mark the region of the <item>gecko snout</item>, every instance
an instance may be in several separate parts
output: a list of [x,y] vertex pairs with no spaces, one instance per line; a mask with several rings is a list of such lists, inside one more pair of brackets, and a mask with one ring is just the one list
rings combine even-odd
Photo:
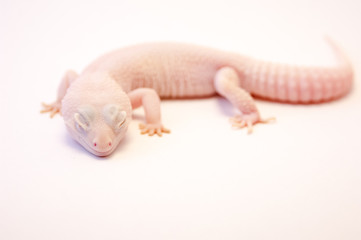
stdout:
[[93,146],[92,146],[94,150],[98,152],[103,153],[110,151],[112,149],[113,145],[112,139],[108,136],[104,135],[102,135],[95,137],[93,140]]

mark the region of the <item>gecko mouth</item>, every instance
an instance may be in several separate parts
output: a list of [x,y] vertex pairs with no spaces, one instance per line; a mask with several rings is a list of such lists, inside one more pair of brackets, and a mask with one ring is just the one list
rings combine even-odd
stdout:
[[112,147],[108,150],[104,151],[100,151],[96,150],[89,145],[83,138],[79,137],[79,141],[80,139],[83,144],[82,145],[92,153],[97,156],[102,157],[108,156],[114,149],[114,145],[112,145]]
[[94,155],[101,156],[106,156],[110,154],[113,150],[113,148],[110,149],[106,151],[98,151],[94,149],[91,150],[97,154]]

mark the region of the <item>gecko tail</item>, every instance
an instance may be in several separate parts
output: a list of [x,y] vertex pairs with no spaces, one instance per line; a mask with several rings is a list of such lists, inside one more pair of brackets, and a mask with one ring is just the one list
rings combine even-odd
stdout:
[[340,65],[345,68],[349,68],[349,71],[352,71],[352,67],[351,62],[349,59],[349,58],[345,52],[330,36],[326,35],[325,34],[324,39],[329,45],[332,49],[338,59]]
[[245,73],[245,82],[253,95],[263,98],[270,99],[275,101],[297,103],[317,103],[329,101],[339,98],[347,94],[352,89],[353,73],[351,62],[342,49],[329,37],[325,35],[325,39],[331,47],[339,62],[337,66],[322,67],[318,66],[302,66],[276,63],[254,60]]

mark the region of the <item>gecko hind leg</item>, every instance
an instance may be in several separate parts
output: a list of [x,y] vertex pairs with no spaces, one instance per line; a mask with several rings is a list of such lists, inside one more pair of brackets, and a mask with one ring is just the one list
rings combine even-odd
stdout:
[[253,132],[253,125],[260,123],[267,123],[274,120],[274,118],[266,119],[261,119],[259,112],[255,104],[253,99],[249,93],[245,90],[241,88],[240,84],[240,80],[237,73],[233,68],[229,67],[224,67],[218,70],[214,78],[214,85],[217,93],[224,97],[231,102],[233,106],[237,108],[241,113],[230,119],[232,126],[238,128],[242,128],[247,127],[249,133]]

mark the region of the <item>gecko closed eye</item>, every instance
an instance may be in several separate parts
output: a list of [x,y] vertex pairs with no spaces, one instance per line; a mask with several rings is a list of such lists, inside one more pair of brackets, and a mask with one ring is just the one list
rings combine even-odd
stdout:
[[81,132],[85,132],[89,131],[91,124],[91,123],[94,119],[95,115],[95,111],[93,107],[89,106],[83,106],[78,108],[78,112],[74,113],[74,117],[75,125],[76,129]]
[[103,112],[104,117],[107,123],[111,126],[116,130],[118,130],[122,127],[126,120],[127,115],[126,112],[127,111],[122,110],[121,107],[114,104],[109,104],[104,107]]

